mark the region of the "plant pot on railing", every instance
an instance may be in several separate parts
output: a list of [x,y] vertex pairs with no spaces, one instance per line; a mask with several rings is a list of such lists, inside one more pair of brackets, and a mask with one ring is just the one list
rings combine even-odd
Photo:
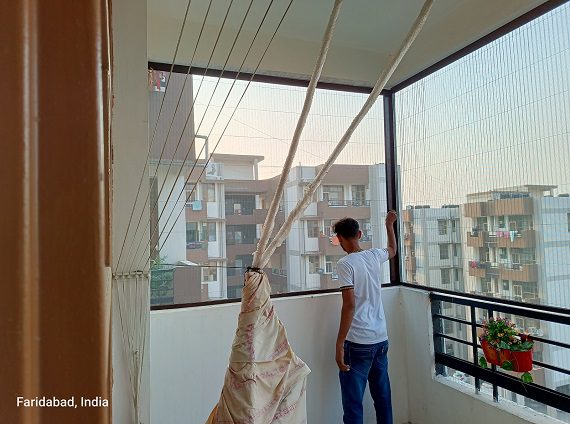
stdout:
[[[487,363],[502,367],[504,363],[509,363],[513,365],[511,371],[518,372],[527,372],[532,370],[533,366],[533,349],[525,351],[515,351],[504,349],[497,349],[490,345],[486,340],[481,340],[481,346]],[[510,368],[508,364],[506,368]]]
[[529,373],[533,367],[533,341],[527,334],[517,329],[515,324],[506,319],[500,318],[490,318],[489,321],[483,321],[483,332],[480,337],[481,345],[485,358],[479,358],[480,365],[486,368],[488,363],[499,366],[505,370],[524,373],[520,378],[525,382],[532,382],[532,377]]

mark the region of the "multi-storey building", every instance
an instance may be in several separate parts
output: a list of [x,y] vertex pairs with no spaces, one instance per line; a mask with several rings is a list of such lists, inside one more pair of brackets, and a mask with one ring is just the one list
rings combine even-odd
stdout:
[[[201,282],[203,287],[202,299],[240,297],[243,281],[243,270],[251,263],[266,215],[280,177],[258,180],[258,165],[264,158],[257,156],[215,154],[202,176],[198,177],[205,164],[201,159],[187,188],[189,199],[186,206],[186,259],[188,264],[200,265],[202,269]],[[356,165],[334,165],[303,215],[295,224],[287,239],[274,253],[267,268],[273,291],[278,292],[337,287],[336,263],[344,254],[332,232],[332,225],[340,218],[351,216],[359,221],[363,230],[362,248],[386,246],[383,224],[386,208],[383,165],[366,166]],[[276,218],[275,229],[279,228],[303,195],[306,185],[314,179],[320,167],[296,167],[291,170],[282,203]],[[388,281],[389,270],[387,266],[381,281]]]
[[[554,196],[556,186],[538,185],[527,185],[518,187],[499,189],[467,195],[468,204],[463,205],[467,228],[472,228],[467,233],[467,245],[470,249],[468,268],[468,286],[470,291],[529,303],[559,305],[566,305],[570,300],[570,198],[565,194]],[[519,326],[538,336],[546,335],[550,340],[570,341],[570,333],[560,325],[515,317],[511,317]],[[567,368],[570,363],[570,355],[567,350],[551,345],[536,343],[535,358]],[[570,376],[545,369],[537,376],[553,388],[570,387]]]
[[[463,292],[465,286],[462,233],[461,228],[461,214],[459,205],[443,205],[440,209],[424,205],[409,206],[402,212],[404,273],[406,282],[432,287]],[[441,332],[447,335],[462,339],[467,338],[466,327],[445,319],[441,324]],[[442,340],[442,348],[448,353],[464,358],[468,357],[468,346],[449,339]],[[465,318],[465,311],[463,307],[443,302],[444,314],[461,318]]]
[[[359,221],[363,235],[361,241],[362,248],[385,247],[387,242],[383,223],[387,208],[385,182],[384,164],[370,165],[334,165],[328,173],[302,217],[293,225],[287,240],[287,268],[289,277],[290,291],[337,287],[336,263],[345,254],[335,240],[332,227],[335,222],[344,217],[351,217]],[[298,166],[292,169],[289,176],[284,198],[285,217],[289,214],[303,195],[307,185],[312,182],[321,167]],[[389,270],[386,266],[380,281],[389,282]]]
[[463,249],[460,209],[458,205],[445,205],[440,208],[433,208],[429,206],[410,206],[402,213],[404,264],[406,281],[412,283],[451,290],[464,291],[464,285],[462,253]]

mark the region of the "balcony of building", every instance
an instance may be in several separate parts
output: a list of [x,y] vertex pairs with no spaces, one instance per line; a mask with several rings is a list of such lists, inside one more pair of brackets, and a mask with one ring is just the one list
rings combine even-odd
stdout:
[[524,282],[534,282],[538,281],[538,268],[537,264],[505,264],[501,265],[500,274],[500,278],[504,280],[508,280]]
[[468,261],[469,271],[468,270],[469,276],[484,278],[498,277],[500,274],[500,265],[494,262],[474,260]]
[[[224,165],[213,156],[217,141],[228,152],[269,148],[268,169],[278,170],[294,130],[279,131],[272,117],[261,119],[260,107],[295,119],[302,98],[275,105],[258,95],[260,86],[279,82],[278,90],[307,85],[330,8],[327,3],[294,2],[290,13],[269,9],[267,24],[280,22],[275,29],[244,14],[244,33],[267,39],[268,60],[248,58],[238,15],[227,2],[216,2],[210,19],[203,2],[192,2],[187,28],[182,2],[112,0],[49,5],[39,2],[4,8],[0,21],[11,71],[7,84],[3,200],[14,207],[2,208],[4,277],[15,289],[5,291],[2,361],[6,367],[0,404],[1,422],[203,423],[219,396],[239,313],[240,270],[226,279],[222,222],[206,245],[185,245],[183,225],[159,229],[181,240],[175,247],[182,257],[207,254],[214,244],[217,260],[208,274],[196,268],[164,268],[164,275],[153,278],[148,266],[130,267],[131,243],[142,241],[141,250],[155,252],[149,244],[162,242],[160,234],[140,235],[148,226],[144,214],[163,198],[150,190],[156,169],[165,170],[172,164],[155,162],[160,143],[150,146],[169,124],[176,100],[175,80],[206,80],[207,87],[215,77],[250,79],[255,96],[239,107],[232,99],[226,110],[217,97],[213,106],[233,124],[228,133],[196,125],[208,109],[200,98],[193,112],[182,103],[180,121],[191,121],[178,153],[167,149],[175,169],[203,174],[213,189],[211,201],[191,202],[181,215],[189,222],[226,219],[223,199]],[[362,218],[416,201],[437,205],[469,196],[471,189],[495,190],[495,185],[546,182],[568,188],[566,135],[568,6],[565,1],[469,2],[434,2],[433,12],[379,96],[375,112],[338,160],[370,164],[385,162],[375,182],[367,164],[330,174],[328,184],[345,184],[348,175],[386,197],[386,209],[364,204],[321,204],[322,218],[335,219],[348,215]],[[566,257],[548,263],[537,253],[550,295],[539,304],[533,294],[509,300],[474,294],[411,288],[393,260],[390,286],[382,291],[391,344],[389,353],[395,423],[542,424],[570,420],[569,346]],[[320,85],[339,92],[341,107],[324,121],[322,112],[337,109],[333,102],[313,109],[309,115],[324,124],[307,126],[301,160],[321,164],[373,85],[404,39],[421,5],[414,2],[382,2],[367,1],[343,10]],[[283,293],[302,283],[280,270],[265,270],[276,292],[275,309],[286,326],[293,349],[312,369],[307,388],[308,423],[339,424],[342,411],[334,352],[342,296],[337,292]],[[481,315],[512,314],[540,321],[536,353],[533,383],[524,383],[499,369],[478,367],[477,329]],[[543,190],[535,187],[533,195],[467,203],[464,209],[466,218],[497,216],[533,216],[549,236],[560,228],[565,238],[540,243],[567,253],[567,209],[557,214]],[[16,408],[13,394],[23,392],[38,396],[101,394],[113,405],[111,409]],[[537,264],[508,267],[491,265],[468,270],[512,282],[536,282]],[[202,156],[189,142],[200,132],[214,135]],[[467,333],[450,335],[439,330],[443,319],[465,326]],[[163,117],[152,130],[157,103],[149,105],[149,98],[166,99]],[[186,41],[200,52],[190,60],[187,46],[175,45],[178,28]],[[233,52],[211,51],[217,33],[225,39],[221,47],[239,46]],[[467,346],[465,358],[447,348],[445,340]],[[240,115],[248,115],[252,131],[233,127]],[[364,407],[366,424],[376,421],[368,395]],[[169,95],[152,81],[155,70],[169,85]],[[414,276],[417,259],[405,256],[405,271]],[[322,276],[323,286],[336,287],[333,273]],[[469,315],[452,316],[457,304],[466,307]],[[271,101],[290,95],[272,88]],[[414,222],[412,210],[401,213],[404,223]],[[194,39],[203,21],[205,42]],[[316,200],[305,213],[317,218]],[[254,36],[251,42],[260,53],[264,48]]]
[[[498,423],[554,423],[558,422],[525,406],[546,401],[551,415],[563,420],[569,416],[560,409],[568,410],[567,395],[547,388],[547,372],[570,372],[538,355],[532,373],[534,383],[522,385],[520,375],[479,366],[477,348],[473,343],[478,327],[477,311],[498,310],[513,314],[560,322],[570,318],[501,303],[499,299],[491,303],[456,295],[432,294],[426,291],[404,287],[387,287],[382,293],[390,340],[389,363],[395,423],[455,423],[460,419],[463,424]],[[152,337],[151,344],[151,413],[153,421],[175,423],[189,422],[203,423],[218,399],[240,307],[238,302],[211,306],[168,310],[154,310],[151,314]],[[307,421],[317,423],[338,423],[342,416],[338,372],[333,358],[342,297],[337,292],[274,298],[277,314],[286,327],[291,347],[311,368],[307,389]],[[364,406],[365,423],[375,423],[373,404],[366,394]],[[442,323],[451,320],[467,329],[460,334],[443,332]],[[570,345],[551,340],[537,335],[537,344],[546,345],[554,342],[560,349],[569,349]],[[444,340],[465,345],[468,349],[447,349]],[[337,284],[332,275],[322,275],[322,286]],[[466,314],[455,314],[460,307],[466,307]],[[199,344],[192,338],[192,334],[200,334]],[[516,396],[519,404],[512,401]],[[271,280],[276,274],[269,274]]]
[[535,230],[529,230],[515,231],[504,231],[494,232],[495,239],[497,247],[506,248],[531,248],[536,246],[536,234]]
[[532,215],[533,211],[533,199],[527,196],[528,197],[503,198],[505,199],[492,200],[484,202],[472,202],[464,205],[464,213],[466,217],[474,218],[488,216],[521,215]]
[[506,230],[489,231],[473,230],[467,233],[467,243],[468,247],[473,247],[477,248],[482,247],[518,248],[528,248],[535,247],[536,243],[536,234],[535,230],[528,229],[520,231],[514,230],[510,231]]
[[344,200],[323,200],[317,202],[317,215],[322,218],[336,220],[349,216],[357,220],[370,218],[371,214],[370,209],[370,201],[366,200],[362,201]]
[[487,246],[489,241],[489,237],[488,232],[484,231],[468,231],[466,238],[468,247],[473,247],[478,248]]

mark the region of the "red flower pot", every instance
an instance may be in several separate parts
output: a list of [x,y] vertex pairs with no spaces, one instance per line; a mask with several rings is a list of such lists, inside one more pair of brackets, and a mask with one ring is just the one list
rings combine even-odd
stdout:
[[481,340],[481,346],[488,363],[500,366],[506,361],[512,362],[514,372],[524,372],[531,371],[533,367],[532,365],[533,361],[533,350],[525,351],[497,350],[485,340]]
[[532,349],[528,351],[510,351],[512,358],[513,367],[513,371],[520,372],[525,372],[533,370],[533,351]]
[[486,360],[488,363],[500,366],[501,363],[499,357],[499,351],[498,351],[493,347],[484,339],[481,342],[481,346]]

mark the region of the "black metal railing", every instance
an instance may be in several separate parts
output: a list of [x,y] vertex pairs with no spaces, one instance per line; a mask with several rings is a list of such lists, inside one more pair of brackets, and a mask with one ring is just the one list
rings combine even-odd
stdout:
[[[465,296],[431,292],[430,297],[431,301],[436,372],[439,375],[446,375],[445,366],[474,377],[476,393],[481,390],[481,381],[485,381],[491,384],[493,388],[493,397],[495,401],[499,400],[498,387],[502,388],[566,412],[570,412],[570,396],[566,394],[537,383],[524,383],[517,377],[498,370],[494,364],[489,368],[479,367],[479,357],[483,356],[478,339],[478,329],[482,328],[481,319],[477,317],[477,309],[481,310],[486,318],[495,317],[499,314],[509,314],[519,317],[570,326],[570,313],[547,311],[538,307],[524,307],[511,305],[494,300],[481,300]],[[455,322],[468,327],[471,340],[463,339],[454,335],[444,334],[444,321]],[[468,346],[471,358],[467,360],[445,351],[445,339]],[[451,316],[443,312],[451,309],[442,307],[444,303],[458,305],[462,305],[469,309],[464,317]],[[570,376],[570,370],[544,361],[533,360],[535,366]],[[543,344],[565,349],[570,349],[570,344],[563,342],[533,335],[532,339]]]

